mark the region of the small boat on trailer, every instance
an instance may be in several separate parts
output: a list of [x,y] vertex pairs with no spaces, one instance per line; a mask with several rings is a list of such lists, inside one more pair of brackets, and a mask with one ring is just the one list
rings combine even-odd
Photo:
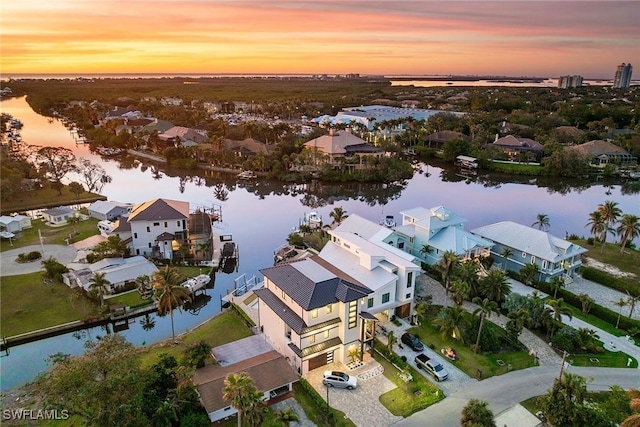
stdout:
[[206,288],[206,285],[210,282],[211,278],[209,275],[203,274],[198,275],[198,276],[190,278],[181,284],[181,286],[187,289],[192,296],[198,291]]

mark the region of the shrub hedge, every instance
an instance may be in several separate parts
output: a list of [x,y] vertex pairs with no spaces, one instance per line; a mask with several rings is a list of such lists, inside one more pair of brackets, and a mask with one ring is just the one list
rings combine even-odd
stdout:
[[582,278],[595,282],[624,293],[628,291],[632,296],[640,296],[640,283],[634,283],[611,275],[601,270],[592,267],[582,266]]

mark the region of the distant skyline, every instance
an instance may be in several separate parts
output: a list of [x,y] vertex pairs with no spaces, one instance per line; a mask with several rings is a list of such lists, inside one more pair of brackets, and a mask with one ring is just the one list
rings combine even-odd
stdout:
[[37,4],[31,0],[3,1],[0,22],[2,50],[0,69],[3,78],[16,74],[150,73],[185,74],[232,73],[247,74],[324,74],[495,75],[553,77],[578,74],[587,78],[612,79],[619,63],[630,63],[640,70],[640,1],[634,1],[384,1],[307,1],[133,0],[59,0]]

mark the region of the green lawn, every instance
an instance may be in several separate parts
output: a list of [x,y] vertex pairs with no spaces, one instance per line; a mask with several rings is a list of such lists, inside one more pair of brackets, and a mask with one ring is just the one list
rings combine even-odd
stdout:
[[13,200],[3,201],[2,206],[0,210],[2,215],[8,214],[14,212],[19,212],[43,208],[70,205],[91,202],[98,200],[106,200],[106,197],[94,193],[84,192],[78,195],[71,192],[67,186],[62,187],[62,195],[58,195],[58,191],[48,186],[42,189],[23,192],[20,197]]
[[155,344],[140,351],[143,365],[149,366],[156,362],[158,355],[162,353],[168,353],[174,355],[176,359],[181,360],[182,356],[188,347],[193,344],[203,340],[207,342],[211,347],[214,347],[241,339],[252,335],[239,315],[234,310],[226,310],[212,318],[203,324],[187,332],[179,339],[180,343],[176,345],[171,344],[171,339],[164,342]]
[[121,294],[120,294],[111,298],[105,299],[106,303],[110,304],[124,304],[132,309],[141,307],[147,305],[153,304],[153,299],[143,299],[139,292],[136,290]]
[[[613,352],[606,350],[604,353],[590,354],[574,354],[568,357],[569,363],[574,366],[604,367],[627,368],[638,368],[638,361],[625,353],[619,352]],[[631,363],[627,365],[629,359],[631,359]]]
[[0,278],[0,317],[1,321],[0,332],[2,336],[11,336],[78,320],[94,319],[99,317],[100,309],[98,305],[88,300],[80,290],[74,290],[62,283],[44,284],[41,272],[17,276],[8,276]]
[[99,221],[93,217],[73,225],[67,225],[59,227],[51,227],[46,225],[40,220],[32,220],[32,227],[24,230],[13,241],[13,246],[11,246],[9,241],[2,239],[0,242],[0,251],[4,251],[18,248],[30,245],[36,245],[40,244],[39,237],[39,231],[44,240],[43,244],[66,244],[65,239],[75,232],[70,243],[79,241],[91,236],[99,234],[97,227]]
[[400,372],[395,366],[378,354],[376,354],[376,359],[384,368],[384,375],[398,387],[383,394],[379,398],[380,402],[393,414],[399,416],[406,417],[431,405],[443,399],[444,395],[440,389],[429,381],[420,373],[410,367],[409,368],[413,380],[406,383],[399,377]]
[[[534,366],[534,360],[526,350],[505,352],[494,354],[490,354],[474,353],[471,348],[457,340],[450,337],[443,337],[439,331],[427,321],[424,321],[422,326],[409,329],[409,332],[418,335],[424,344],[439,352],[441,348],[448,347],[454,347],[458,356],[458,361],[451,361],[454,365],[470,376],[475,378],[478,374],[478,370],[482,372],[482,378],[486,378],[497,375],[501,375],[508,372],[508,365],[510,364],[512,370],[519,370]],[[501,360],[504,364],[499,364],[497,360]]]
[[[595,246],[590,245],[585,238],[571,241],[589,250],[586,256],[598,261],[615,266],[622,271],[635,274],[636,277],[640,277],[640,251],[625,248],[625,255],[620,255],[620,248],[619,244],[609,243],[606,244],[603,252],[601,254],[601,247],[599,244]],[[594,210],[598,207],[595,205]],[[589,219],[587,218],[585,222]]]
[[615,326],[604,320],[590,314],[585,314],[579,309],[575,307],[569,306],[572,312],[573,316],[590,324],[597,328],[616,336],[626,336],[628,332],[615,328]]

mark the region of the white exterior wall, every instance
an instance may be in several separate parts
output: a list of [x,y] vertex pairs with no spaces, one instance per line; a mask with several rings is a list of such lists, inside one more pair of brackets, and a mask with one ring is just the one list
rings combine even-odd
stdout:
[[[153,251],[153,247],[157,236],[165,232],[173,234],[186,230],[186,219],[166,219],[168,220],[148,221],[135,221],[131,222],[132,250],[132,255],[151,255]],[[168,258],[171,258],[172,251],[170,251]]]

